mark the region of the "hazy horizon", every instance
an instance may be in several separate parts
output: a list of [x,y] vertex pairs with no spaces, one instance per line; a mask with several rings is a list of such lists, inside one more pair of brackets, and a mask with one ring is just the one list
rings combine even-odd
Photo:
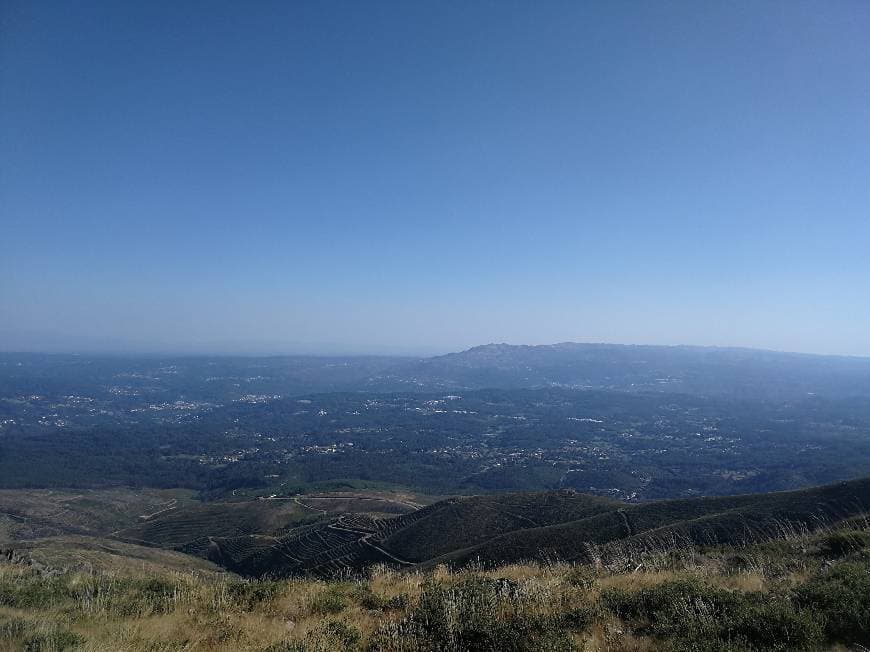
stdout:
[[870,3],[649,3],[334,2],[322,3],[124,3],[9,0],[0,14],[0,350],[434,355],[491,342],[538,344],[569,341],[738,347],[870,357]]
[[[351,348],[335,343],[313,342],[282,343],[244,342],[214,342],[188,346],[171,345],[157,346],[148,343],[98,338],[34,338],[31,334],[21,338],[0,335],[0,354],[82,355],[132,357],[142,356],[147,357],[282,357],[306,356],[329,357],[359,357],[372,356],[406,358],[424,358],[462,352],[482,346],[553,346],[567,344],[626,347],[638,346],[732,350],[744,350],[761,352],[830,357],[870,358],[870,356],[812,351],[801,351],[734,345],[673,343],[665,344],[642,342],[593,341],[564,340],[555,342],[522,342],[486,341],[455,348],[433,348],[428,346]],[[25,342],[37,342],[30,345]]]

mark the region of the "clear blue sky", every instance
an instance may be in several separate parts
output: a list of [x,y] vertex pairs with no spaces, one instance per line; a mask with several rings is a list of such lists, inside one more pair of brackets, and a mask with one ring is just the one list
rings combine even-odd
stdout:
[[468,2],[55,2],[3,0],[0,17],[0,348],[118,348],[198,350],[442,351],[488,342],[540,343],[566,340],[733,345],[870,355],[870,3],[862,1],[778,2]]

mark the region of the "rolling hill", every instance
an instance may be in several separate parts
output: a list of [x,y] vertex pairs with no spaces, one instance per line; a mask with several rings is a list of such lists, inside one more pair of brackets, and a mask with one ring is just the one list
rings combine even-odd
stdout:
[[[14,541],[14,550],[0,545],[0,650],[37,649],[149,650],[178,649],[285,651],[538,650],[817,650],[869,644],[870,478],[790,492],[628,504],[569,491],[454,497],[415,509],[414,496],[342,492],[273,500],[197,504],[184,494],[150,493],[137,501],[135,493],[33,494],[18,508],[15,523],[33,522],[16,533],[37,538]],[[105,530],[125,521],[130,525],[111,536]],[[118,503],[101,515],[99,500]]]
[[741,545],[780,538],[796,531],[810,531],[866,513],[870,504],[870,478],[803,490],[752,495],[663,501],[631,505],[568,491],[450,498],[399,516],[358,512],[327,515],[316,521],[294,526],[291,519],[279,525],[266,501],[199,508],[196,513],[208,513],[210,519],[189,519],[190,509],[158,516],[147,523],[117,534],[123,540],[195,553],[240,574],[253,577],[307,575],[327,577],[361,571],[377,563],[401,568],[430,567],[440,564],[461,567],[473,563],[492,567],[508,563],[553,560],[587,563],[608,555],[626,555],[671,545]]
[[[480,545],[460,550],[429,560],[428,564],[443,563],[462,565],[473,562],[495,565],[520,561],[552,559],[581,562],[594,562],[594,555],[681,545],[741,545],[780,538],[795,531],[812,530],[868,512],[870,504],[870,478],[803,490],[752,495],[653,502],[623,507],[583,519],[539,528],[520,530],[499,535]],[[604,547],[597,553],[591,553],[588,544]]]

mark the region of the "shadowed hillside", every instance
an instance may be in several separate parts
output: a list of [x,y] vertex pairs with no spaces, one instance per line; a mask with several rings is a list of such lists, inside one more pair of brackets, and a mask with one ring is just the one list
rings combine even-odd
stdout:
[[533,559],[590,562],[595,560],[588,544],[618,546],[625,550],[654,548],[677,541],[698,545],[742,545],[776,538],[795,530],[814,530],[836,521],[867,512],[870,508],[870,478],[805,490],[755,495],[656,502],[633,506],[623,506],[609,512],[553,526],[505,533],[479,545],[430,560],[430,564],[444,562],[460,565],[477,562],[493,565]]
[[560,562],[451,570],[444,566],[401,573],[377,565],[365,576],[324,581],[310,578],[247,581],[200,566],[180,572],[176,558],[190,556],[162,551],[144,567],[132,545],[113,543],[114,550],[132,554],[128,563],[77,571],[68,569],[48,571],[21,558],[10,560],[0,555],[0,650],[72,650],[144,652],[163,650],[253,652],[644,652],[652,650],[726,652],[778,652],[865,649],[870,642],[870,525],[865,516],[834,524],[815,532],[791,530],[770,541],[750,545],[709,547],[678,542],[648,550],[635,550],[629,564],[618,558],[602,558],[593,566]]
[[615,510],[622,504],[616,501],[564,491],[556,492],[471,497],[449,500],[430,506],[425,513],[384,538],[383,546],[396,555],[410,561],[419,562],[434,558],[452,551],[480,544],[502,534],[527,529],[538,529],[544,526],[583,519]]
[[633,505],[567,491],[452,498],[397,517],[352,512],[324,517],[308,524],[292,526],[292,510],[281,525],[268,501],[202,507],[188,511],[208,518],[185,519],[182,511],[121,533],[122,538],[198,554],[242,575],[276,577],[294,575],[333,576],[359,572],[377,563],[403,568],[428,567],[443,563],[459,567],[472,563],[489,566],[528,561],[598,562],[602,556],[655,549],[678,542],[688,545],[742,545],[779,538],[795,531],[812,531],[838,521],[866,513],[870,500],[870,478],[805,490],[755,495],[665,501]]

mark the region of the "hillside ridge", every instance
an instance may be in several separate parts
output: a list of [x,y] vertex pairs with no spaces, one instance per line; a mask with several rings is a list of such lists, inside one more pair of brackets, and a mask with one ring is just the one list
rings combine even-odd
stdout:
[[[262,512],[264,501],[256,501],[253,512],[242,504],[231,504],[222,519],[220,503],[209,506],[210,519],[220,519],[220,527],[185,520],[183,512],[159,515],[147,523],[117,534],[117,539],[195,554],[244,576],[275,577],[309,575],[326,577],[361,572],[378,563],[403,569],[444,564],[460,567],[473,563],[491,566],[522,562],[552,560],[591,563],[590,547],[646,549],[668,539],[694,545],[739,545],[775,539],[790,531],[814,531],[831,523],[866,514],[870,505],[870,477],[818,487],[761,494],[671,500],[632,504],[565,490],[545,492],[500,494],[449,498],[398,516],[357,513],[326,515],[312,522],[299,521],[277,527],[273,511]],[[256,525],[257,518],[270,527],[258,532],[243,530]]]

